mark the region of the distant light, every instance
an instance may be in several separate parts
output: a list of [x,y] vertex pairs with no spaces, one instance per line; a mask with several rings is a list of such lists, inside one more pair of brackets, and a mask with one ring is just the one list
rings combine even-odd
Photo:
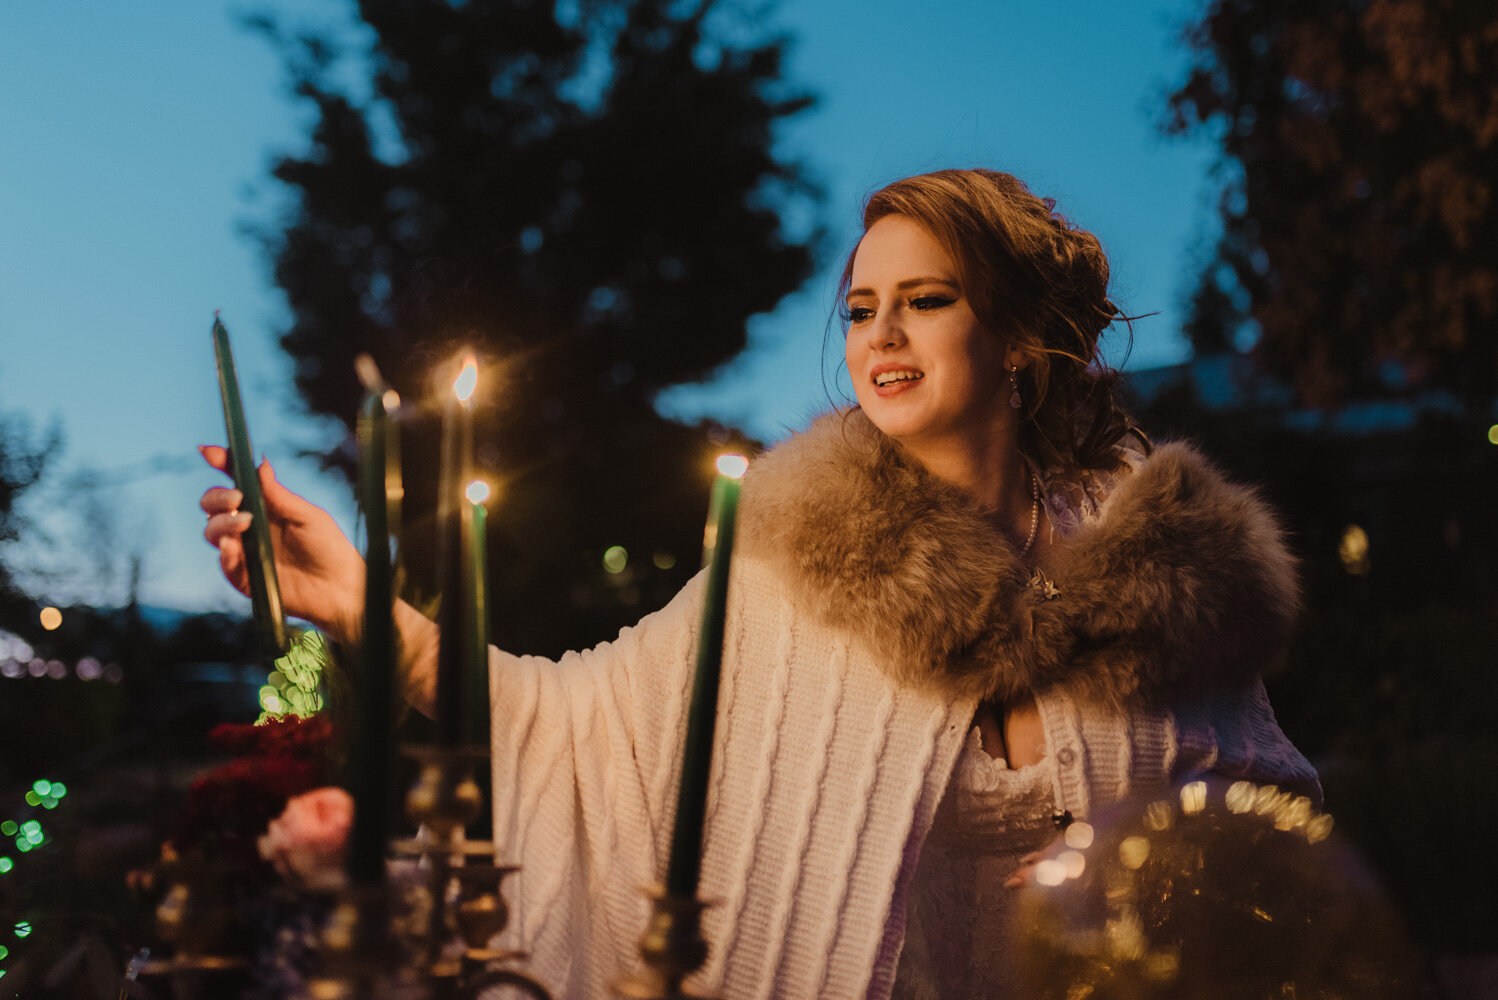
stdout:
[[[10,857],[6,856],[0,856],[0,874],[8,873],[14,868],[14,862]],[[0,951],[4,951],[1,947]],[[2,954],[0,958],[4,957]]]
[[1035,870],[1035,878],[1038,883],[1045,886],[1058,886],[1066,879],[1066,866],[1058,860],[1048,859],[1037,863]]
[[624,547],[615,545],[605,551],[602,561],[604,569],[611,574],[621,573],[626,567],[628,562],[628,553]]
[[25,794],[25,800],[28,805],[37,806],[41,804],[41,797],[39,796],[33,791],[28,790]]
[[1064,866],[1066,877],[1070,879],[1079,879],[1085,870],[1086,863],[1084,855],[1080,851],[1068,850],[1059,854],[1056,860]]
[[464,361],[462,369],[453,386],[456,397],[463,402],[470,400],[476,389],[478,374],[476,359],[469,355]]
[[652,555],[652,562],[655,567],[662,570],[668,570],[674,568],[677,561],[674,555],[668,552],[658,551]]
[[0,823],[0,834],[7,837],[12,836],[16,833],[19,828],[17,824],[12,820],[6,820]]
[[1494,424],[1489,428],[1487,436],[1489,442],[1498,446],[1498,424]]
[[465,491],[465,495],[470,502],[480,506],[488,501],[491,492],[488,484],[481,480],[475,480],[469,483]]
[[61,661],[56,659],[47,662],[46,667],[46,673],[52,679],[59,680],[65,678],[68,673],[67,666]]
[[32,928],[29,922],[22,921],[15,924],[15,933],[18,938],[25,938],[31,933]]
[[719,473],[734,479],[742,478],[748,467],[748,461],[744,456],[737,454],[725,454],[718,457],[716,464]]
[[67,794],[67,788],[62,782],[53,782],[51,786],[51,795],[56,798],[61,799]]
[[123,680],[124,672],[122,667],[116,663],[109,663],[104,665],[103,670],[103,677],[109,683],[114,684],[118,684]]
[[1338,555],[1348,573],[1359,576],[1367,575],[1371,567],[1371,562],[1369,557],[1370,541],[1366,531],[1358,524],[1347,525],[1338,544]]
[[33,785],[33,789],[39,796],[46,796],[51,794],[52,788],[51,782],[45,779],[39,779]]
[[398,409],[400,402],[399,394],[393,389],[387,389],[382,396],[382,404],[387,413],[391,413]]
[[57,629],[61,625],[62,619],[62,613],[55,607],[49,606],[42,609],[39,616],[42,627],[49,631]]
[[76,675],[83,680],[93,680],[99,678],[103,671],[101,663],[95,658],[86,656],[79,660],[75,668]]

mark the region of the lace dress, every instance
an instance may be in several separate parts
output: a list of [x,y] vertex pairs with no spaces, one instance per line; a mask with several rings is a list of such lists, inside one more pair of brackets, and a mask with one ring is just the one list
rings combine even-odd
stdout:
[[[909,889],[906,936],[892,993],[893,1000],[995,1000],[1016,995],[1010,923],[1017,917],[1017,892],[1004,886],[1025,855],[1048,845],[1056,836],[1056,769],[1049,752],[1039,763],[1015,770],[983,750],[979,728],[971,729],[927,838]],[[1141,451],[1120,447],[1121,472],[1038,470],[1049,528],[1063,539],[1099,519],[1103,501],[1119,479],[1143,460]]]
[[1044,847],[1057,835],[1054,802],[1055,768],[1050,756],[1035,764],[1012,771],[1003,759],[992,758],[983,750],[979,730],[974,726],[956,764],[946,794],[934,818],[909,889],[906,937],[892,995],[897,1000],[961,1000],[1012,996],[1013,971],[1007,942],[1016,904],[1016,892],[1004,886],[1024,855]]

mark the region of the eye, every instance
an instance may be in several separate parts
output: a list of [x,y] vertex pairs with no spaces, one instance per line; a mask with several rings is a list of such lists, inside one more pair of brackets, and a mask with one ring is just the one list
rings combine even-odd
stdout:
[[848,306],[842,312],[844,323],[856,324],[864,322],[872,318],[875,314],[875,310],[867,306]]
[[951,305],[956,300],[951,297],[927,294],[911,299],[911,307],[918,311],[930,311]]

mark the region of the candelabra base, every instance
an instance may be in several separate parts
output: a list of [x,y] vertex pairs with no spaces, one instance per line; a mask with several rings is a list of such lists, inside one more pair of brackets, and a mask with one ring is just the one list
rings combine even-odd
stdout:
[[683,990],[683,982],[705,962],[709,948],[700,931],[700,916],[708,905],[698,900],[667,895],[662,886],[647,890],[653,901],[653,914],[641,943],[641,954],[646,966],[643,970],[615,982],[613,992],[626,1000],[711,1000],[705,995]]

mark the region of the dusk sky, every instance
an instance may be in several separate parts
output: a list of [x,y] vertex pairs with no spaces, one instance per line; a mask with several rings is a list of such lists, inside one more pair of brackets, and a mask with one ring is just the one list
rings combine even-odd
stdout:
[[[353,525],[350,491],[297,452],[332,447],[342,430],[303,415],[274,338],[288,315],[258,249],[239,226],[273,218],[281,197],[266,171],[275,152],[300,150],[308,112],[289,101],[274,53],[236,22],[249,5],[212,0],[149,0],[132,4],[62,0],[0,6],[0,416],[27,416],[37,431],[57,421],[67,439],[44,488],[32,498],[39,528],[6,555],[38,597],[119,604],[126,592],[124,564],[133,553],[143,557],[142,598],[148,603],[198,610],[248,608],[220,577],[202,537],[197,498],[215,479],[193,449],[223,436],[209,335],[213,310],[220,309],[234,339],[255,449],[272,457],[283,481]],[[860,199],[894,177],[946,166],[991,166],[1012,171],[1105,241],[1114,265],[1116,300],[1132,313],[1159,313],[1136,324],[1131,369],[1180,361],[1186,352],[1177,332],[1197,250],[1212,230],[1211,149],[1165,139],[1156,131],[1164,96],[1185,65],[1178,33],[1197,5],[1164,0],[908,3],[891,0],[784,0],[765,23],[795,39],[787,74],[821,99],[780,133],[783,153],[805,161],[825,187],[829,251],[820,273],[776,311],[753,320],[750,350],[709,385],[673,390],[661,408],[684,418],[711,415],[773,442],[829,404],[820,353],[839,260],[855,238]],[[290,8],[309,21],[347,18],[345,4],[306,0]],[[76,481],[83,471],[98,473],[90,489]],[[830,381],[841,345],[824,367]]]

